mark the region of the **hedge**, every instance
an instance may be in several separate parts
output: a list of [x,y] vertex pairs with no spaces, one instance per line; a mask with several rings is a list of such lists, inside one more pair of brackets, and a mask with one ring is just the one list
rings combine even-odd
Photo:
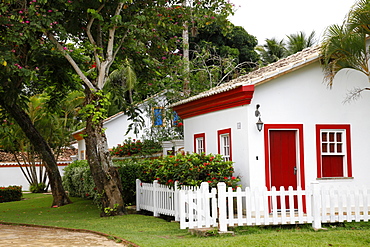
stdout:
[[[86,160],[79,160],[74,162],[64,168],[63,183],[64,188],[68,191],[71,196],[92,199],[98,206],[100,202],[100,198],[91,175],[90,169]],[[123,191],[123,197],[126,205],[130,205],[135,204],[136,200],[136,194],[135,196],[136,189],[135,184],[138,167],[137,163],[129,158],[128,160],[115,162],[114,164],[118,169],[119,174],[120,174]]]
[[[224,182],[229,186],[235,189],[238,185],[240,178],[233,175],[234,171],[233,162],[229,161],[224,161],[222,155],[204,154],[197,154],[180,154],[173,156],[169,155],[155,159],[128,159],[120,161],[115,161],[114,164],[117,168],[121,178],[124,200],[126,205],[131,205],[136,203],[136,180],[137,178],[144,182],[152,183],[155,179],[161,184],[170,186],[174,186],[174,182],[178,181],[180,185],[185,185],[198,186],[203,182],[208,182],[211,187],[215,187],[218,182]],[[93,199],[95,203],[99,204],[100,199],[95,186],[87,161],[83,160],[76,161],[64,168],[63,185],[71,196]]]
[[11,186],[7,187],[0,187],[0,203],[5,202],[16,201],[20,201],[22,197],[22,186]]

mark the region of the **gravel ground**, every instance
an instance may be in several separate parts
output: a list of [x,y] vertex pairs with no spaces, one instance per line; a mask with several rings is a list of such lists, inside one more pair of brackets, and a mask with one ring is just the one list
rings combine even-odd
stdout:
[[122,247],[127,245],[123,243],[117,243],[113,240],[110,240],[106,237],[98,234],[66,230],[62,229],[45,228],[9,225],[4,225],[0,224],[0,247],[7,247],[11,246],[24,247],[46,247],[51,246],[55,247],[94,246],[110,246],[108,247],[118,246]]

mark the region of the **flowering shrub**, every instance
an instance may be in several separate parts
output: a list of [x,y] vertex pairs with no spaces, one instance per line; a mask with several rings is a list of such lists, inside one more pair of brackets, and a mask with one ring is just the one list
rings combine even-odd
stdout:
[[225,182],[229,187],[237,188],[240,178],[233,175],[234,169],[231,161],[224,161],[221,155],[217,154],[217,155],[210,154],[206,155],[193,153],[194,154],[179,154],[175,156],[164,156],[163,158],[154,160],[146,160],[142,162],[139,177],[144,182],[151,182],[157,179],[159,183],[173,186],[175,181],[179,181],[179,185],[184,185],[199,186],[203,182],[208,182],[211,187],[215,187],[218,182]]
[[22,186],[11,186],[7,187],[0,187],[0,203],[4,202],[17,201],[21,200],[22,196]]
[[143,155],[153,154],[154,153],[161,152],[162,150],[161,144],[152,140],[146,140],[142,141],[129,138],[127,139],[126,139],[122,145],[120,144],[119,143],[117,147],[113,147],[111,153],[112,155],[122,157],[122,156]]

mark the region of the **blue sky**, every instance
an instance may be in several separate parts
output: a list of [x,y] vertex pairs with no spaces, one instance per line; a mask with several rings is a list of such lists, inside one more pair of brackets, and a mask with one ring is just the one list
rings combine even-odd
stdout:
[[355,0],[271,0],[230,0],[237,8],[235,15],[229,18],[234,25],[243,26],[248,33],[257,37],[259,44],[264,44],[264,39],[274,37],[282,40],[287,35],[303,31],[309,35],[314,29],[317,39],[321,38],[326,27],[332,24],[341,24],[345,16],[353,5],[357,2]]

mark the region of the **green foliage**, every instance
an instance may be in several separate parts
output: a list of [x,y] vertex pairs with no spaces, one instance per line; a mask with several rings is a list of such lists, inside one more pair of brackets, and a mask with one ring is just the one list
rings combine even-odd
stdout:
[[33,193],[43,193],[47,192],[46,189],[46,184],[44,183],[33,183],[35,184],[31,184],[30,187],[30,191]]
[[[93,179],[91,175],[90,168],[86,160],[79,160],[74,162],[64,168],[63,183],[64,188],[68,191],[71,196],[79,197],[83,198],[92,199],[96,205],[100,205],[100,196],[97,192]],[[136,180],[138,172],[139,166],[134,160],[130,159],[122,161],[115,161],[114,164],[118,169],[119,174],[120,174],[123,192],[123,197],[126,205],[130,205],[135,204],[136,198],[135,194],[136,190]]]
[[120,157],[127,156],[137,155],[140,156],[149,155],[155,153],[161,152],[162,148],[160,143],[152,140],[143,140],[143,142],[139,140],[129,138],[124,141],[122,145],[120,144],[119,143],[117,147],[113,147],[111,153],[112,155]]
[[126,205],[135,205],[136,203],[136,179],[138,178],[139,164],[140,160],[128,159],[124,160],[119,160],[121,161],[115,160],[114,162],[114,166],[118,167],[118,171],[120,175],[122,184],[122,191],[124,200]]
[[[368,39],[370,32],[370,22],[369,18],[370,14],[370,2],[367,0],[359,0],[349,12],[342,25],[334,25],[330,26],[326,29],[321,47],[320,47],[322,56],[321,59],[321,64],[325,75],[324,80],[330,87],[332,86],[336,75],[343,69],[349,69],[358,71],[364,74],[369,80],[370,70],[369,66],[370,54],[368,43]],[[359,88],[350,93],[347,100],[352,98],[356,99],[360,96],[361,92],[369,89],[365,87],[366,88]]]
[[93,117],[92,118],[93,123],[98,123],[108,117],[108,108],[111,103],[110,100],[110,93],[105,93],[101,90],[94,93],[92,92],[94,100],[94,101],[87,104],[81,109],[79,113],[85,118]]
[[7,187],[0,187],[0,203],[5,202],[16,201],[20,201],[22,197],[22,186],[11,186]]
[[316,43],[315,36],[315,31],[312,31],[308,36],[302,31],[294,34],[287,35],[287,41],[283,40],[285,39],[277,40],[276,38],[266,39],[264,46],[257,46],[256,49],[261,55],[262,61],[261,61],[263,65],[267,65],[274,62],[303,50],[304,49],[312,46]]
[[62,178],[63,182],[63,186],[69,193],[72,196],[84,198],[93,199],[96,204],[99,204],[100,196],[95,186],[91,173],[90,168],[86,160],[77,160],[72,163],[64,168],[64,174]]
[[117,209],[119,205],[120,204],[114,204],[114,207],[112,208],[108,207],[104,208],[104,213],[109,216],[114,215],[117,210]]
[[139,179],[144,182],[151,182],[157,179],[159,183],[173,186],[175,181],[178,181],[180,185],[200,186],[201,182],[208,182],[211,187],[215,187],[218,182],[225,182],[229,186],[236,188],[241,178],[233,176],[234,170],[232,161],[224,161],[221,155],[217,154],[217,155],[210,154],[206,155],[193,153],[194,154],[179,154],[175,156],[165,156],[161,159],[149,160],[145,160],[141,163],[140,170]]
[[[231,161],[223,161],[222,155],[204,154],[190,154],[184,155],[180,154],[175,156],[165,156],[159,159],[134,159],[118,160],[114,161],[114,166],[118,168],[121,179],[124,200],[126,205],[131,205],[136,203],[136,180],[137,178],[144,182],[152,183],[155,180],[162,184],[173,186],[175,181],[179,181],[179,185],[187,185],[198,186],[203,182],[208,182],[212,188],[219,182],[224,182],[229,186],[236,188],[241,178],[233,176],[234,169]],[[72,163],[65,168],[64,167],[63,185],[71,196],[93,199],[95,203],[98,203],[99,197],[87,162],[83,160],[79,160]]]

